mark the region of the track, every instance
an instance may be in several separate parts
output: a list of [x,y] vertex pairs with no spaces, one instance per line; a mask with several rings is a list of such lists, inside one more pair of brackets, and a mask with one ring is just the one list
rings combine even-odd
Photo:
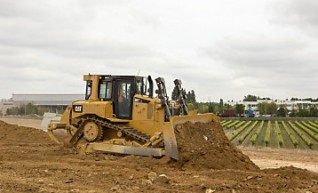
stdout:
[[111,129],[120,132],[124,135],[132,139],[142,143],[146,143],[150,141],[150,136],[147,135],[132,128],[127,126],[127,124],[116,124],[109,121],[110,120],[100,118],[96,116],[86,116],[81,118],[81,123],[78,128],[78,129],[73,136],[71,140],[70,140],[73,145],[77,145],[76,144],[83,135],[83,133],[84,125],[88,122],[93,122],[100,126],[104,129]]

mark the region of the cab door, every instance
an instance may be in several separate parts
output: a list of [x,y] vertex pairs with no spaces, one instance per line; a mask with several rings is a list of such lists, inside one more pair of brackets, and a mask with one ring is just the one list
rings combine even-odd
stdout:
[[114,103],[113,101],[114,107],[114,111],[117,118],[124,119],[131,119],[132,115],[132,81],[130,80],[117,80],[115,81],[114,94]]

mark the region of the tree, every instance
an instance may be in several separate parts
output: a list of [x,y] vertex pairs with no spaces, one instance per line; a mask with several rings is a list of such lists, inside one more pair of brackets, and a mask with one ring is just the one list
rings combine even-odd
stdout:
[[286,107],[284,105],[280,105],[278,110],[277,111],[277,116],[280,117],[286,117],[287,111]]
[[28,114],[37,114],[38,112],[38,110],[36,106],[31,103],[29,103],[24,107],[26,108],[25,113]]
[[196,96],[194,90],[191,90],[191,96],[194,103],[198,102],[196,100]]
[[289,114],[290,117],[295,117],[297,114],[296,110],[293,108]]
[[215,111],[215,105],[213,103],[209,102],[208,105],[208,112],[210,113],[214,113]]
[[221,113],[223,110],[224,106],[223,99],[220,99],[219,106],[219,112]]
[[11,107],[13,108],[9,108],[6,110],[6,114],[9,115],[19,115],[20,113],[20,111],[19,107]]
[[18,108],[18,115],[25,115],[26,113],[26,105],[20,105]]
[[49,112],[50,110],[50,108],[48,107],[38,107],[38,115],[42,115],[46,112]]
[[310,112],[306,109],[299,109],[297,113],[295,114],[299,117],[310,117]]
[[194,110],[196,109],[193,103],[187,103],[187,106],[189,111]]
[[258,101],[256,100],[260,98],[254,95],[250,95],[250,94],[246,96],[245,95],[243,101]]
[[277,104],[274,102],[269,103],[265,102],[261,102],[263,103],[258,103],[257,108],[257,109],[260,113],[261,114],[269,114],[273,115],[277,113],[277,108],[278,110]]
[[318,117],[318,109],[316,108],[310,108],[310,116],[313,117]]
[[177,100],[178,98],[178,90],[175,86],[174,88],[171,95],[171,99],[173,100]]
[[207,113],[208,111],[208,104],[206,103],[198,103],[198,112],[201,113]]
[[186,95],[186,102],[189,103],[196,103],[196,98],[194,90],[190,90],[192,91],[188,91]]
[[[178,100],[179,95],[178,94],[178,90],[175,86],[174,88],[171,95],[171,99],[174,100]],[[183,96],[187,97],[187,94],[185,89],[182,89],[182,92]]]
[[272,102],[268,104],[267,107],[267,113],[273,115],[277,113],[277,104],[273,102]]
[[243,113],[244,115],[245,106],[242,104],[236,104],[235,107],[236,112],[241,116]]
[[223,109],[228,109],[226,110],[230,109],[233,109],[233,106],[229,104],[224,104]]
[[266,102],[261,102],[263,103],[258,103],[257,108],[257,109],[260,113],[260,114],[264,115],[262,114],[267,114],[267,109],[268,103]]

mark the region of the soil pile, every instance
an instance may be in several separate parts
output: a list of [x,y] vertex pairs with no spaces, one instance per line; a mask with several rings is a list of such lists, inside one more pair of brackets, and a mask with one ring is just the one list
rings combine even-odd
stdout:
[[2,121],[0,121],[0,143],[13,144],[20,143],[18,144],[29,143],[52,143],[51,139],[48,137],[47,133],[41,130],[33,128],[9,124]]
[[188,122],[177,126],[175,131],[179,150],[179,158],[178,162],[182,167],[196,169],[238,169],[245,170],[243,169],[252,170],[259,169],[253,162],[230,142],[225,135],[220,123],[192,123]]

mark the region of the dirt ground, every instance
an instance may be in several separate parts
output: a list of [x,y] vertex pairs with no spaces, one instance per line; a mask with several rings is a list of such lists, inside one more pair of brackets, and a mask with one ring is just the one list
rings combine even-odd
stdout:
[[[69,149],[61,145],[54,144],[43,131],[36,129],[14,125],[10,125],[0,121],[0,193],[35,192],[46,193],[53,192],[74,193],[81,192],[85,193],[114,192],[203,192],[207,193],[218,192],[227,192],[231,193],[248,192],[301,192],[305,193],[318,192],[318,173],[292,167],[284,167],[276,169],[259,169],[238,149],[225,140],[218,127],[209,127],[205,125],[184,125],[178,132],[183,138],[178,141],[182,147],[180,153],[181,161],[164,164],[162,160],[149,157],[127,156],[118,156],[105,154],[91,155],[86,156],[75,154]],[[316,152],[298,152],[264,149],[249,149],[243,148],[243,152],[262,168],[267,167],[261,165],[261,160],[266,163],[273,163],[273,167],[280,166],[272,160],[302,163],[310,165],[316,163],[318,158]],[[203,132],[212,131],[212,135],[199,135],[191,131],[193,126]],[[197,145],[182,144],[191,138],[197,141]],[[213,136],[224,140],[217,141]],[[219,163],[224,160],[223,165],[214,163]]]
[[41,124],[41,120],[39,119],[23,118],[6,117],[0,117],[0,120],[10,124],[13,124],[21,126],[30,127],[40,129]]
[[239,147],[245,155],[249,156],[250,159],[258,166],[262,169],[269,168],[275,168],[289,166],[293,166],[299,168],[306,169],[318,173],[318,151],[312,150],[302,150],[280,149],[262,148],[248,147]]

